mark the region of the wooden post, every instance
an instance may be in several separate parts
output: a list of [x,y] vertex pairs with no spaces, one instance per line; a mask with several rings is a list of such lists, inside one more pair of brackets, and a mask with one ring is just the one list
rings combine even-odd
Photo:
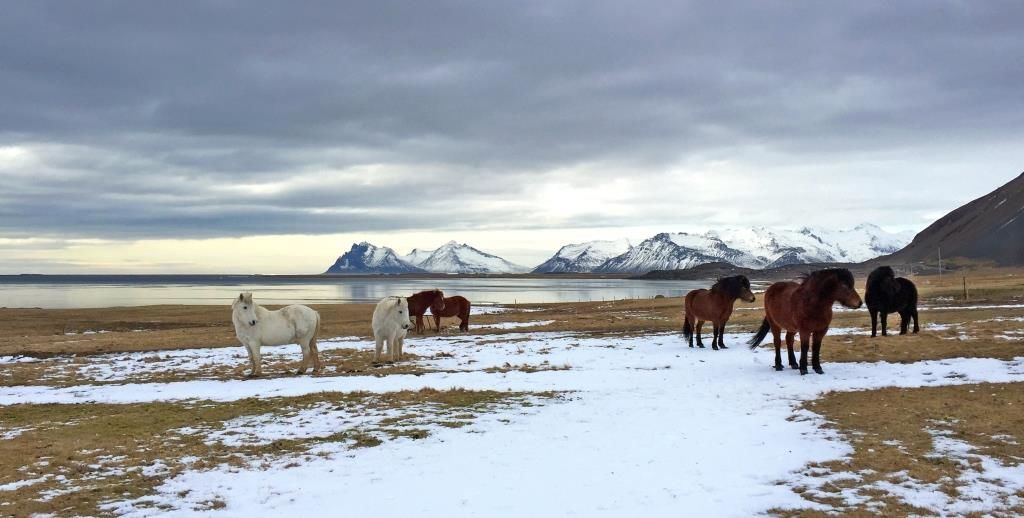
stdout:
[[969,294],[965,275],[963,278],[963,287],[964,301],[969,300]]

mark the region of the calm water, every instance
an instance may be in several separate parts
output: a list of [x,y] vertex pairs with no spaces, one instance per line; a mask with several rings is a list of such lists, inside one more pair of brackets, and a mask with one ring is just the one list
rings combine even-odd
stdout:
[[281,278],[262,276],[0,276],[0,307],[82,308],[168,304],[227,304],[242,291],[250,291],[264,304],[299,303],[349,303],[372,302],[389,295],[406,295],[435,287],[443,289],[447,295],[461,295],[478,304],[569,302],[653,297],[657,295],[681,296],[691,289],[708,286],[706,281],[647,281],[619,279],[511,278],[466,278],[438,279],[325,277],[321,278]]

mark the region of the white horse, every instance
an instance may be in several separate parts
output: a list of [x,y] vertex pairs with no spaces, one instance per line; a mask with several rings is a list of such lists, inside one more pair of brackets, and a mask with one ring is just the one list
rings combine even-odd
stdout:
[[403,343],[410,325],[408,303],[405,297],[386,297],[377,304],[372,316],[372,327],[376,345],[374,357],[374,362],[379,362],[384,343],[387,342],[387,350],[391,362],[401,359]]
[[260,346],[272,346],[298,343],[302,350],[302,362],[296,374],[304,374],[308,364],[312,359],[314,375],[322,370],[316,340],[320,325],[320,314],[314,310],[304,305],[290,305],[272,312],[253,303],[252,293],[242,293],[232,302],[232,319],[237,337],[248,352],[251,368],[248,378],[262,375]]

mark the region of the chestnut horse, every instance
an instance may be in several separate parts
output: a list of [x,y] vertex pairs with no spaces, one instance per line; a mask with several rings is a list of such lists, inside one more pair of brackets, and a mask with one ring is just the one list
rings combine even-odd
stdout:
[[[781,331],[786,329],[786,341],[788,348],[788,357],[791,368],[799,368],[802,375],[807,373],[807,357],[808,347],[813,344],[812,368],[816,373],[823,374],[820,364],[820,350],[823,339],[827,332],[833,316],[832,306],[836,301],[848,308],[857,309],[864,304],[854,288],[854,277],[849,270],[841,268],[819,270],[802,276],[800,282],[777,282],[770,286],[763,296],[766,316],[759,330],[749,343],[751,349],[755,349],[771,331],[775,347],[775,370],[783,370],[781,358]],[[795,332],[800,333],[801,353],[799,366],[796,361],[793,348]]]
[[726,348],[723,338],[725,326],[731,316],[736,299],[742,299],[747,302],[755,302],[755,297],[751,290],[750,283],[746,276],[742,275],[720,278],[710,289],[700,289],[691,291],[685,296],[683,334],[685,339],[689,341],[689,347],[694,347],[694,331],[696,331],[697,347],[704,348],[701,336],[701,330],[705,321],[711,321],[713,326],[712,349]]
[[429,308],[433,317],[436,331],[440,332],[440,325],[441,317],[458,317],[460,320],[459,330],[466,333],[469,329],[469,320],[471,305],[469,300],[461,296],[445,297],[443,309],[438,309],[434,307]]
[[907,334],[909,322],[913,318],[913,334],[919,333],[917,304],[918,300],[918,295],[916,287],[912,281],[901,277],[897,278],[892,268],[888,266],[882,266],[877,268],[869,274],[866,286],[865,299],[872,322],[872,337],[877,337],[878,316],[881,312],[881,331],[883,336],[887,336],[887,314],[894,312],[900,314],[900,335]]
[[444,302],[444,295],[442,291],[438,289],[434,289],[417,293],[407,298],[409,309],[409,317],[416,317],[415,324],[415,331],[418,333],[424,333],[424,326],[423,317],[428,308],[435,309],[438,311],[443,311],[445,307]]

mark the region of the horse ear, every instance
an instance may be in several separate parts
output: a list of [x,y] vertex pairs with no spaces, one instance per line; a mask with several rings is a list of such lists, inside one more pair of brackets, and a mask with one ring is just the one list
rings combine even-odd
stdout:
[[395,300],[395,306],[397,307],[401,305],[401,298],[396,297]]
[[244,301],[244,294],[240,293],[239,296],[239,301]]

